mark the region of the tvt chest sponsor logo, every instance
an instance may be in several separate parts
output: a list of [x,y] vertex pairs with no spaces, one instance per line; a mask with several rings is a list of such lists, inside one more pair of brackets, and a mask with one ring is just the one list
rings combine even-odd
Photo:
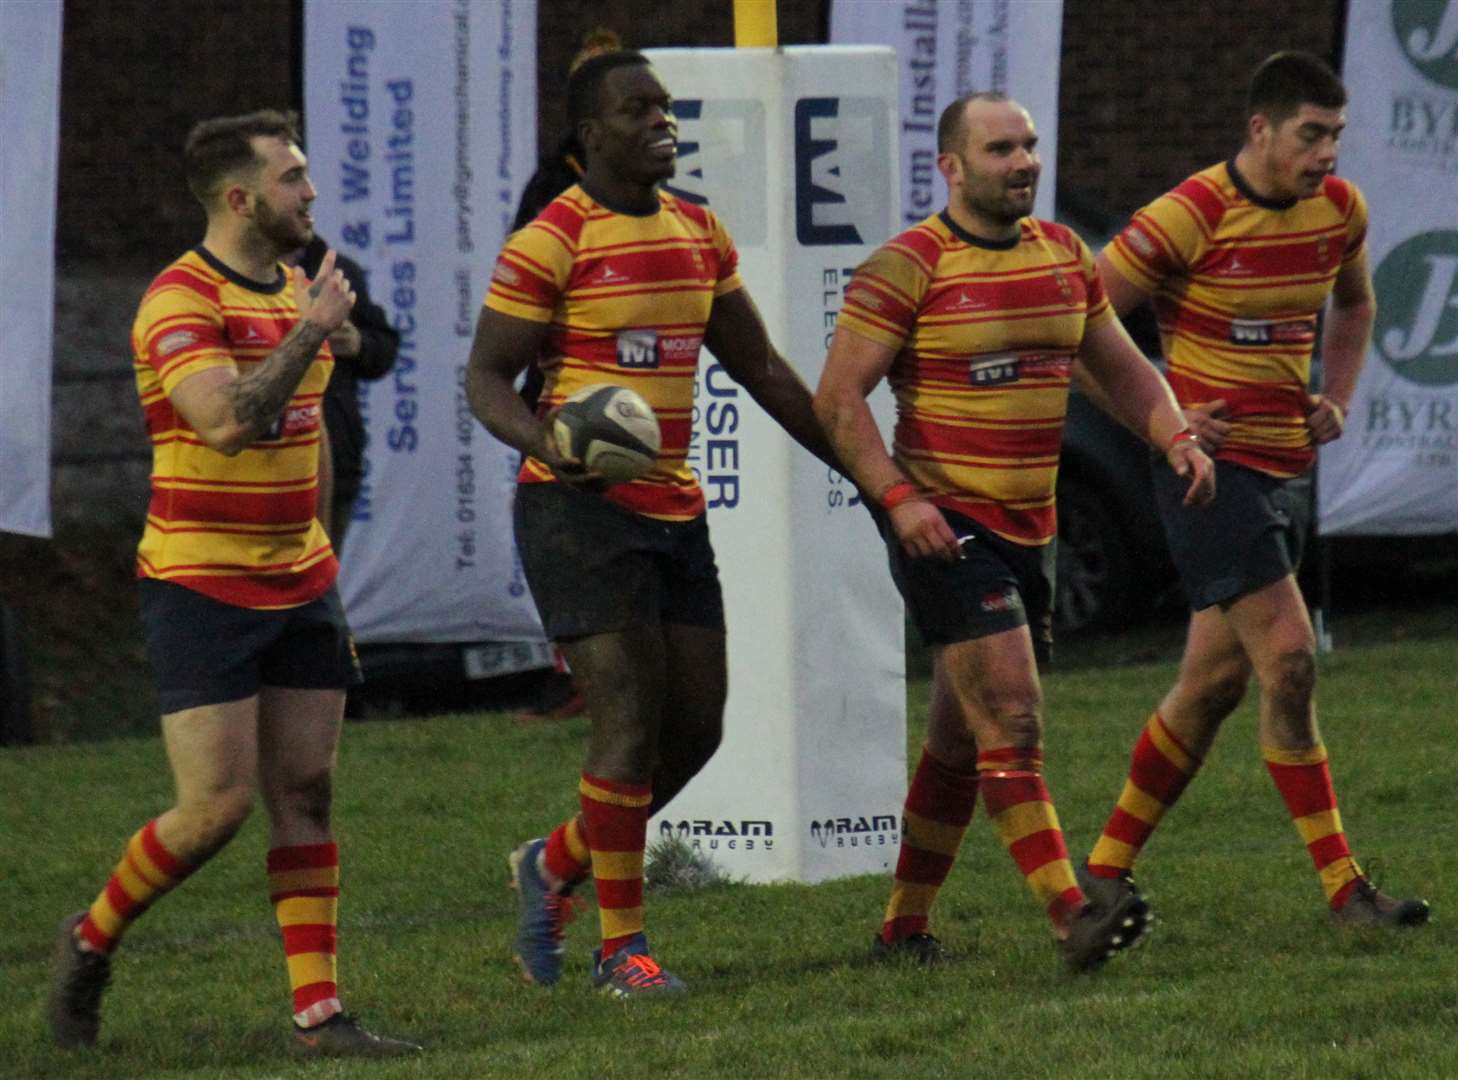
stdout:
[[1373,340],[1381,357],[1403,379],[1426,386],[1458,385],[1458,230],[1436,230],[1412,236],[1388,253],[1373,276],[1379,304]]
[[1231,344],[1250,346],[1283,345],[1301,345],[1313,343],[1315,339],[1315,322],[1311,320],[1267,320],[1233,319],[1229,326],[1228,339]]
[[885,103],[879,99],[852,97],[815,97],[796,100],[794,115],[795,141],[795,208],[797,240],[804,246],[878,243],[890,233],[890,170],[886,158],[887,124]]
[[617,363],[620,368],[640,370],[657,369],[660,365],[660,358],[657,333],[653,330],[625,330],[619,332],[616,338],[616,355]]
[[812,820],[809,827],[812,840],[824,848],[857,848],[894,846],[899,843],[899,818],[892,814],[832,817]]
[[772,820],[748,819],[735,820],[725,819],[686,819],[675,822],[664,820],[659,827],[660,836],[666,840],[678,840],[697,850],[717,850],[770,851],[774,845],[774,828]]

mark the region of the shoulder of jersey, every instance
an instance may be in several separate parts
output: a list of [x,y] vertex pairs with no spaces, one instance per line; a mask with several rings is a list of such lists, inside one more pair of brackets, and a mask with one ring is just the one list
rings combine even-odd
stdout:
[[1324,178],[1322,189],[1322,194],[1344,213],[1348,210],[1354,201],[1357,189],[1351,181],[1334,175],[1329,175]]
[[162,270],[153,280],[146,291],[147,296],[171,287],[181,287],[216,301],[224,278],[195,253],[190,251],[177,259]]
[[660,187],[659,192],[661,204],[672,208],[677,213],[700,227],[707,229],[710,225],[712,214],[708,207],[690,202]]
[[1169,194],[1180,198],[1201,217],[1208,228],[1212,229],[1217,226],[1228,208],[1236,190],[1226,170],[1224,163],[1200,171],[1180,183]]
[[1036,233],[1040,233],[1049,240],[1071,250],[1077,249],[1081,242],[1076,232],[1069,226],[1053,221],[1035,218],[1025,218],[1023,224],[1025,234],[1030,230]]

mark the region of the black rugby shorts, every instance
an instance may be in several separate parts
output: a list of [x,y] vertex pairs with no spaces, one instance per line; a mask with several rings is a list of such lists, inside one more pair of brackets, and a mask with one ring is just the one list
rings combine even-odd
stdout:
[[361,671],[336,587],[307,604],[285,609],[259,610],[225,604],[176,583],[143,578],[138,582],[141,614],[147,653],[157,682],[162,713],[246,699],[257,694],[261,686],[301,689],[345,689],[362,681]]
[[597,494],[557,482],[519,484],[514,505],[515,532],[526,578],[547,634],[553,641],[567,641],[635,626],[675,624],[724,629],[724,610],[721,588],[705,516],[684,522],[659,521],[620,507]]
[[987,636],[1028,625],[1037,659],[1046,663],[1051,657],[1056,544],[1036,546],[1016,544],[992,533],[971,518],[944,508],[938,508],[956,536],[962,539],[963,558],[953,563],[934,558],[913,558],[905,552],[883,511],[872,511],[886,543],[891,574],[925,645],[946,645]]
[[1160,457],[1152,462],[1155,495],[1173,559],[1188,601],[1195,611],[1228,603],[1294,573],[1299,568],[1311,515],[1311,476],[1280,479],[1237,464],[1216,460],[1216,497],[1205,507],[1187,507],[1181,504],[1189,482],[1177,476]]

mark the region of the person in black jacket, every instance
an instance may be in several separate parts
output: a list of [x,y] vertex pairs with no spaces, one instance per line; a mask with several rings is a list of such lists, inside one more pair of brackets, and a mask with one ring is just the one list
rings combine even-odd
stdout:
[[[324,396],[324,412],[333,467],[333,484],[328,506],[320,506],[320,517],[336,552],[341,551],[363,476],[363,453],[368,440],[358,402],[358,382],[378,380],[388,373],[396,359],[400,335],[389,322],[383,309],[369,298],[366,273],[361,266],[343,255],[336,254],[336,267],[342,271],[357,296],[348,320],[328,338],[336,363]],[[297,263],[312,280],[329,245],[317,235],[297,256]]]

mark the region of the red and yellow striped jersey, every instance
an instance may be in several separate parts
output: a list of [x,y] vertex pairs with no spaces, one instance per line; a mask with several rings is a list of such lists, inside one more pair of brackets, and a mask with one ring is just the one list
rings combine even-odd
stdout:
[[1027,545],[1046,545],[1056,533],[1054,493],[1072,364],[1088,327],[1100,325],[1113,317],[1089,250],[1071,229],[1049,222],[1025,217],[1016,239],[998,245],[966,234],[943,213],[929,218],[886,243],[859,268],[847,290],[837,325],[899,351],[888,375],[898,406],[892,455],[905,474],[937,504],[970,517],[1001,537]]
[[[617,212],[597,201],[578,184],[556,199],[531,223],[510,237],[497,262],[484,305],[508,315],[551,324],[541,364],[546,379],[538,410],[544,413],[587,386],[610,383],[632,387],[652,406],[661,427],[662,445],[656,465],[642,478],[607,488],[606,498],[636,512],[664,520],[688,520],[705,512],[704,496],[688,462],[698,358],[714,300],[741,287],[737,253],[727,231],[712,212],[660,190],[658,211],[643,216]],[[523,462],[519,482],[548,482],[554,477],[542,463],[530,457]]]
[[1312,465],[1314,449],[1306,423],[1306,396],[1318,314],[1331,292],[1339,270],[1364,250],[1368,213],[1361,192],[1349,182],[1329,175],[1316,196],[1274,203],[1253,193],[1230,161],[1200,171],[1138,212],[1104,253],[1115,269],[1133,284],[1153,293],[1170,383],[1183,407],[1225,398],[1230,410],[1233,428],[1216,457],[1280,477],[1298,476]]
[[132,332],[135,378],[153,451],[152,496],[138,555],[138,576],[172,581],[228,604],[257,609],[292,607],[306,603],[323,594],[337,576],[337,561],[317,516],[321,400],[334,360],[325,343],[270,433],[232,458],[208,447],[172,405],[169,396],[186,378],[212,367],[232,367],[245,374],[276,348],[298,319],[291,278],[282,270],[270,286],[247,280],[200,247],[182,256],[155,278],[142,299]]

